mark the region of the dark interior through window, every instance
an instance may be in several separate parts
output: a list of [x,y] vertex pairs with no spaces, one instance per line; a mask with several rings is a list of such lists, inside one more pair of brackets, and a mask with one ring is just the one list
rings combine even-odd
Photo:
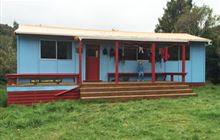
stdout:
[[67,41],[41,41],[41,58],[44,59],[72,59],[72,43]]
[[54,41],[41,41],[41,58],[48,59],[56,59],[56,42]]
[[169,60],[179,60],[179,47],[177,46],[172,46],[174,47],[170,47],[168,48],[169,56],[170,56]]
[[70,42],[58,41],[57,44],[57,58],[60,59],[72,59],[72,43]]
[[124,47],[124,50],[125,60],[137,60],[137,47],[133,46],[129,47]]
[[[190,48],[191,47],[187,46],[185,48],[185,54],[186,60],[190,60]],[[181,57],[182,54],[182,50],[180,46],[180,60],[182,60],[182,55]]]
[[[181,46],[172,46],[174,47],[169,47],[168,50],[170,56],[169,60],[182,60],[182,50]],[[186,60],[190,60],[190,47],[188,46],[187,45],[185,50]]]

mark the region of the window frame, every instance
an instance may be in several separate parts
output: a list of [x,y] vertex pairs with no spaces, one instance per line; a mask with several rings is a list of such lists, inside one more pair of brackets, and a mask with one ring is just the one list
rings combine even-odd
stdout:
[[[39,45],[39,55],[40,53],[39,57],[40,55],[40,60],[56,60],[57,58],[57,49],[54,50],[56,50],[56,58],[42,58],[41,50],[42,50],[41,42],[44,41],[53,41],[55,40],[51,40],[43,39],[45,40],[40,40]],[[55,42],[55,47],[56,49],[56,40]]]
[[[190,49],[190,46],[187,46],[185,47],[185,59],[186,61],[190,61],[191,59],[190,59],[190,56],[191,56],[191,49]],[[168,59],[168,61],[182,61],[182,49],[181,46],[177,46],[178,49],[178,59],[177,60],[171,60],[171,59]],[[189,51],[189,55],[187,59],[187,47]],[[172,47],[168,47],[168,50]],[[168,51],[168,52],[170,52]],[[175,46],[174,46],[175,47]],[[169,54],[170,54],[170,53]]]
[[124,55],[126,55],[125,51],[126,47],[127,49],[131,49],[135,48],[136,52],[136,56],[135,60],[133,59],[123,59],[126,61],[138,61],[139,59],[139,55],[138,57],[139,52],[137,51],[139,51],[139,47],[143,47],[144,51],[144,56],[145,56],[143,60],[144,61],[149,61],[150,58],[148,57],[147,52],[151,52],[150,44],[149,46],[147,43],[147,46],[145,45],[134,44],[130,45],[129,44],[127,45],[123,44]]
[[[168,60],[169,61],[179,61],[181,57],[180,54],[180,49],[179,48],[181,47],[177,46],[171,46],[173,47],[168,47],[168,55],[169,53],[170,57]],[[171,59],[171,56],[172,57],[170,52],[169,51],[171,48],[175,48],[176,49],[177,47],[177,59]]]
[[[72,50],[73,52],[72,43],[71,41],[64,41],[58,40],[60,41],[56,41],[56,56],[57,58],[55,59],[60,60],[72,60],[73,58],[73,54]],[[59,59],[58,56],[58,42],[67,42],[71,43],[71,58],[65,59]]]
[[[40,39],[39,42],[39,54],[40,60],[56,61],[60,60],[58,61],[72,61],[73,59],[73,55],[72,57],[73,53],[72,51],[71,54],[71,59],[58,59],[58,51],[57,42],[70,42],[71,44],[71,48],[72,46],[71,50],[73,51],[73,45],[72,47],[73,43],[73,42],[69,40],[58,40],[44,39]],[[41,42],[44,41],[55,41],[56,54],[56,58],[42,58],[41,53]]]

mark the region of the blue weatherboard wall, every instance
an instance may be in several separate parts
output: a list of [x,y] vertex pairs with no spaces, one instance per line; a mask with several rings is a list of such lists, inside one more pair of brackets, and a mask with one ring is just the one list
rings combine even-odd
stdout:
[[[20,73],[71,73],[76,71],[75,60],[76,55],[75,50],[76,49],[72,49],[73,51],[73,53],[72,60],[46,60],[40,59],[40,40],[39,38],[27,37],[18,36],[18,43],[17,47],[18,51],[17,53],[18,67],[17,72]],[[73,41],[72,47],[75,48],[75,44]]]
[[[76,53],[76,48],[77,44],[69,38],[49,37],[31,36],[27,36],[17,35],[17,73],[78,73],[78,53]],[[186,60],[186,73],[187,71],[186,80],[188,82],[205,82],[205,48],[204,43],[190,43],[190,60]],[[40,59],[40,39],[55,40],[65,40],[72,41],[72,60],[44,60]],[[115,72],[115,60],[113,56],[112,58],[108,55],[103,55],[102,51],[105,47],[109,53],[110,48],[114,47],[114,42],[110,41],[102,41],[100,44],[100,80],[107,81],[107,72]],[[168,61],[165,63],[156,63],[156,72],[182,72],[182,64],[181,60],[179,61]],[[124,63],[120,62],[119,65],[119,72],[137,72],[137,61],[125,61]],[[86,47],[84,44],[83,51],[83,80],[87,79],[85,76],[86,62]],[[151,72],[151,63],[145,61],[144,66],[145,72]],[[174,81],[181,81],[181,76],[175,76]],[[170,80],[169,76],[166,80]]]

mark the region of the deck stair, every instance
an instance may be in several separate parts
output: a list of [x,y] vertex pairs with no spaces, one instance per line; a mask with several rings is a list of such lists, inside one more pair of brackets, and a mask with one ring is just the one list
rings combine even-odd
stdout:
[[143,82],[122,82],[118,84],[120,85],[115,85],[115,83],[93,82],[85,82],[81,85],[80,90],[80,98],[83,100],[101,100],[105,99],[115,101],[125,101],[129,100],[146,99],[167,98],[172,98],[190,96],[196,96],[196,95],[192,90],[186,83],[174,82],[157,82],[153,83]]

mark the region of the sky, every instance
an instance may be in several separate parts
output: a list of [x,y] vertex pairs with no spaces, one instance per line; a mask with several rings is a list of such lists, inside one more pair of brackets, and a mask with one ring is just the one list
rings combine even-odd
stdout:
[[[66,27],[80,28],[91,29],[105,29],[109,30],[113,29],[125,31],[130,31],[153,32],[155,27],[158,22],[158,18],[163,15],[163,8],[165,8],[168,0],[0,0],[0,23],[12,25],[13,21],[17,21],[19,24],[44,25]],[[214,10],[214,14],[220,15],[220,0],[192,0],[195,4],[200,6],[204,4],[208,5]]]

